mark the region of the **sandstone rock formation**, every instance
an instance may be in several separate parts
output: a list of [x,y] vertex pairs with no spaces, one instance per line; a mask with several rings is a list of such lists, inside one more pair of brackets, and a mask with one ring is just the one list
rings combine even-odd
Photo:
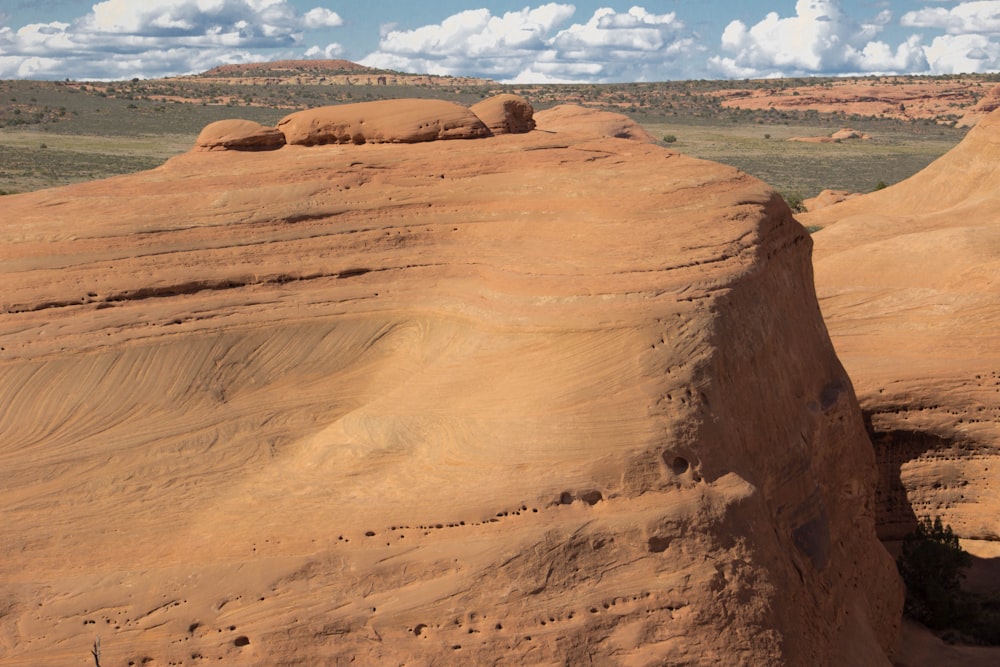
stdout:
[[[799,217],[806,224],[830,225],[815,236],[817,288],[823,311],[838,351],[856,385],[863,408],[869,414],[881,471],[879,531],[885,539],[898,539],[913,526],[914,516],[940,516],[963,538],[995,543],[1000,539],[1000,450],[1000,219],[996,189],[1000,173],[1000,111],[982,119],[961,144],[910,179],[883,190]],[[989,546],[966,543],[974,553]]]
[[359,664],[884,665],[898,626],[899,580],[873,529],[874,461],[850,382],[833,352],[813,293],[809,237],[772,190],[735,169],[687,158],[647,142],[608,138],[608,115],[564,108],[538,115],[541,131],[469,141],[280,148],[269,152],[192,152],[142,174],[4,198],[0,257],[0,665],[84,665],[99,635],[104,664]]
[[282,131],[275,128],[267,127],[254,121],[234,119],[214,122],[205,127],[196,139],[196,150],[210,151],[215,150],[273,150],[285,145],[285,137]]
[[803,205],[807,211],[813,212],[818,210],[846,200],[861,196],[861,193],[855,193],[844,190],[832,190],[828,189],[822,191],[815,197],[804,200]]
[[565,136],[575,136],[580,140],[590,138],[614,138],[629,139],[649,143],[655,142],[655,138],[630,117],[610,112],[593,110],[573,105],[561,104],[536,113],[535,118],[538,128],[549,131],[556,131]]
[[839,143],[844,141],[859,140],[870,140],[872,136],[849,128],[843,128],[828,136],[812,137],[794,137],[787,140],[792,141],[811,143]]
[[288,144],[310,146],[328,144],[411,143],[448,139],[466,139],[490,136],[490,130],[470,109],[456,103],[431,99],[408,99],[404,100],[383,100],[353,104],[326,106],[292,113],[279,121],[276,127],[283,133]]
[[536,126],[533,117],[534,109],[522,96],[511,94],[501,94],[489,98],[471,106],[470,110],[485,123],[494,135],[514,133],[522,133],[530,131]]
[[[789,80],[770,88],[762,88],[756,85],[746,89],[729,89],[720,93],[714,91],[705,94],[722,97],[721,104],[725,107],[795,113],[808,110],[826,113],[894,118],[905,120],[922,119],[951,124],[960,116],[967,115],[982,94],[983,77],[973,75],[937,78],[901,76],[846,78],[804,85],[788,85]],[[975,119],[972,113],[969,124],[973,124]]]

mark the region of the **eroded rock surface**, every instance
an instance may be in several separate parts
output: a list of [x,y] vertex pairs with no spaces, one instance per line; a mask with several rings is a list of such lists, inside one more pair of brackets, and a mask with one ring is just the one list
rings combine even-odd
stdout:
[[916,516],[939,516],[965,539],[1000,541],[1000,450],[1000,229],[996,184],[1000,176],[1000,116],[996,111],[983,119],[957,147],[911,178],[886,189],[799,217],[806,224],[830,225],[815,236],[817,287],[822,308],[838,351],[856,385],[863,408],[869,414],[882,474],[879,492],[880,534],[887,539],[898,539],[912,528]]
[[564,108],[549,113],[548,130],[463,142],[286,147],[270,152],[191,152],[146,173],[5,198],[0,247],[0,626],[0,665],[61,666],[87,660],[95,635],[102,637],[103,663],[360,664],[886,665],[901,607],[899,581],[873,530],[874,461],[852,389],[827,337],[812,287],[809,237],[772,190],[737,170],[684,157],[643,141],[608,138],[608,115]]
[[492,135],[489,128],[468,108],[456,103],[430,99],[406,99],[402,100],[383,100],[353,104],[325,106],[293,113],[278,121],[277,128],[284,133],[287,144],[308,146],[330,144],[413,143],[449,139],[481,138]]
[[812,212],[822,209],[858,196],[862,194],[844,190],[836,190],[826,189],[821,192],[815,197],[804,200],[803,205],[807,211]]
[[536,127],[533,117],[534,110],[530,103],[521,96],[512,94],[501,94],[489,98],[471,106],[470,110],[474,113],[484,122],[494,135],[507,134],[516,134],[530,131]]
[[578,139],[609,138],[629,139],[646,143],[655,143],[655,138],[630,117],[615,113],[588,109],[574,105],[562,104],[537,112],[534,117],[538,128],[550,132],[557,132],[565,137],[576,135]]
[[206,126],[198,136],[195,143],[195,149],[203,151],[224,150],[273,150],[285,145],[285,135],[279,130],[253,121],[238,119],[217,121]]

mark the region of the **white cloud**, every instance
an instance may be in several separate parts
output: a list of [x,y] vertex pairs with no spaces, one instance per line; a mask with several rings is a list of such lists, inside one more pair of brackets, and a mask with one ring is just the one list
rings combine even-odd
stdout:
[[336,59],[341,57],[344,53],[344,47],[337,43],[331,43],[324,47],[314,46],[308,49],[304,54],[306,58],[313,59]]
[[920,10],[908,12],[901,17],[900,24],[906,27],[929,28],[942,30],[951,35],[984,34],[1000,35],[1000,0],[980,0],[969,2],[961,2],[949,9],[941,7],[927,7]]
[[797,0],[796,16],[784,18],[773,12],[750,28],[740,21],[730,21],[722,36],[721,47],[730,56],[714,56],[709,61],[712,68],[721,75],[729,77],[801,76],[815,74],[912,72],[923,73],[928,67],[919,37],[912,37],[895,48],[875,39],[891,21],[891,14],[886,10],[867,22],[859,22],[846,15],[836,0]]
[[336,27],[343,25],[343,19],[337,14],[325,8],[318,7],[310,10],[304,14],[303,27],[309,28]]
[[1000,71],[1000,44],[982,35],[968,34],[970,35],[945,35],[935,38],[931,44],[924,49],[933,74],[949,74]]
[[685,34],[685,25],[672,13],[656,15],[641,7],[633,7],[626,13],[607,8],[598,9],[588,21],[563,27],[576,14],[575,6],[567,4],[549,3],[541,6],[495,16],[487,9],[472,9],[450,16],[440,23],[409,30],[391,29],[384,33],[378,50],[360,61],[366,65],[391,69],[439,74],[473,75],[514,82],[622,81],[676,78],[691,64],[682,57],[700,49],[695,39]]
[[[0,78],[52,78],[105,79],[160,76],[201,71],[220,64],[262,61],[276,56],[293,56],[295,48],[302,45],[304,31],[342,26],[341,16],[318,6],[301,14],[286,0],[105,0],[93,5],[91,12],[70,23],[56,22],[26,25],[16,30],[0,27]],[[338,45],[330,44],[321,53],[337,53]]]

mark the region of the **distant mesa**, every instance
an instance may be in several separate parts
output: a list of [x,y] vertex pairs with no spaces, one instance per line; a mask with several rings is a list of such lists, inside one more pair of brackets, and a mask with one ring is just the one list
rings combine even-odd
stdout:
[[204,82],[236,83],[250,85],[266,85],[283,84],[306,85],[442,85],[481,86],[492,84],[491,80],[472,77],[463,77],[408,73],[370,67],[342,59],[282,60],[268,62],[222,65],[198,74],[176,77],[180,79],[195,79]]
[[372,68],[344,59],[330,59],[328,60],[280,60],[271,62],[232,64],[218,66],[204,72],[197,76],[204,77],[273,76],[284,74],[321,73],[332,74],[351,74],[380,73],[384,71]]
[[531,131],[535,126],[533,106],[521,96],[504,94],[483,101],[471,108],[443,100],[423,99],[384,100],[351,104],[326,106],[295,112],[280,120],[275,128],[267,127],[253,121],[237,119],[218,121],[205,127],[196,140],[195,151],[235,150],[240,151],[271,150],[287,145],[311,146],[328,144],[415,143],[438,140],[483,138],[501,134],[517,134]]

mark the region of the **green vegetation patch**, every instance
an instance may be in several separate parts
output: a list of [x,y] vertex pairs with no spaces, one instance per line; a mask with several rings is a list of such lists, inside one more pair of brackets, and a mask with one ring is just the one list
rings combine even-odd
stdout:
[[904,613],[911,618],[940,633],[948,640],[971,644],[1000,645],[1000,600],[973,594],[962,589],[961,583],[964,578],[964,572],[972,563],[972,557],[962,549],[950,526],[943,525],[939,516],[933,519],[925,517],[918,522],[916,529],[904,538],[897,566],[906,587]]

